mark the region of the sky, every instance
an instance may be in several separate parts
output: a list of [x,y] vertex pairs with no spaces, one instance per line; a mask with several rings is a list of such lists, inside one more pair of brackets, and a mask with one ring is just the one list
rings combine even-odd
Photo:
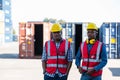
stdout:
[[45,18],[53,18],[58,19],[56,20],[62,19],[68,22],[93,22],[99,25],[103,22],[120,22],[120,0],[11,0],[12,17],[13,25],[16,28],[18,28],[18,24],[19,22],[36,21],[41,21]]

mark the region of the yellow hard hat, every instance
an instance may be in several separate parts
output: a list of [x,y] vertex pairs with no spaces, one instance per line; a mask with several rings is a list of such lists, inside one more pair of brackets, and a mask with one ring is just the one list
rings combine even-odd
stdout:
[[87,28],[87,30],[91,29],[95,30],[99,30],[98,29],[96,25],[97,24],[92,23],[88,23]]
[[57,32],[62,30],[62,28],[60,24],[56,23],[55,23],[52,25],[51,32]]

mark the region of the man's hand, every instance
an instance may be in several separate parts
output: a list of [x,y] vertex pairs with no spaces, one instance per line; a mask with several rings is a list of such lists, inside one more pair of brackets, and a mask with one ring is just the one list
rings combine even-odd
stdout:
[[45,71],[46,69],[46,61],[42,61],[42,62],[43,74],[47,71]]
[[93,69],[88,69],[87,73],[86,74],[90,75],[96,71]]
[[81,75],[82,71],[82,68],[80,67],[78,67],[78,69]]

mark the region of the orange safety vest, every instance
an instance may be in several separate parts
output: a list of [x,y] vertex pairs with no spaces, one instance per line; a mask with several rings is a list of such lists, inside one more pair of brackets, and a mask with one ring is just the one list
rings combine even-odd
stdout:
[[[89,69],[93,68],[99,64],[101,62],[100,55],[102,44],[100,41],[96,41],[93,45],[89,53],[88,54],[87,43],[85,42],[81,43],[81,48],[80,46],[81,50],[80,48],[82,55],[83,60],[82,63],[82,68],[83,72],[85,72]],[[97,70],[99,71],[95,71],[92,75],[91,73],[91,76],[98,76],[102,74],[102,70]]]
[[70,49],[70,42],[68,42],[68,41],[63,39],[60,43],[60,45],[58,49],[57,50],[56,45],[54,41],[52,40],[51,40],[47,42],[46,43],[46,48],[47,58],[46,67],[46,71],[51,74],[53,74],[57,71],[55,70],[58,69],[60,73],[65,74],[67,70],[67,64],[68,62],[66,58],[67,58],[67,51],[69,47]]

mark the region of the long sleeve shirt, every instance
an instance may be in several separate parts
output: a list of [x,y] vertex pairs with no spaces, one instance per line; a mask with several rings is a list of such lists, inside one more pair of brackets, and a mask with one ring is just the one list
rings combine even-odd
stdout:
[[[100,56],[101,60],[100,64],[94,67],[94,70],[98,71],[99,70],[103,68],[107,63],[107,59],[106,48],[105,44],[102,45],[101,55]],[[81,52],[79,47],[77,54],[76,53],[76,58],[75,63],[77,67],[81,66],[81,59],[82,59],[81,55],[82,57]],[[89,53],[92,47],[92,44],[88,44],[87,47],[88,47],[88,51]]]
[[[71,61],[72,63],[73,59],[72,52],[72,48],[71,45],[69,50],[68,48],[67,59],[69,63]],[[46,47],[44,45],[42,56],[42,61],[46,61],[47,59],[46,51]],[[55,74],[50,74],[46,72],[45,75],[47,75],[51,77],[52,77],[56,76],[54,75],[57,74],[61,77],[67,74],[61,74],[57,69]],[[59,48],[60,44],[60,42],[56,43],[56,48]]]

